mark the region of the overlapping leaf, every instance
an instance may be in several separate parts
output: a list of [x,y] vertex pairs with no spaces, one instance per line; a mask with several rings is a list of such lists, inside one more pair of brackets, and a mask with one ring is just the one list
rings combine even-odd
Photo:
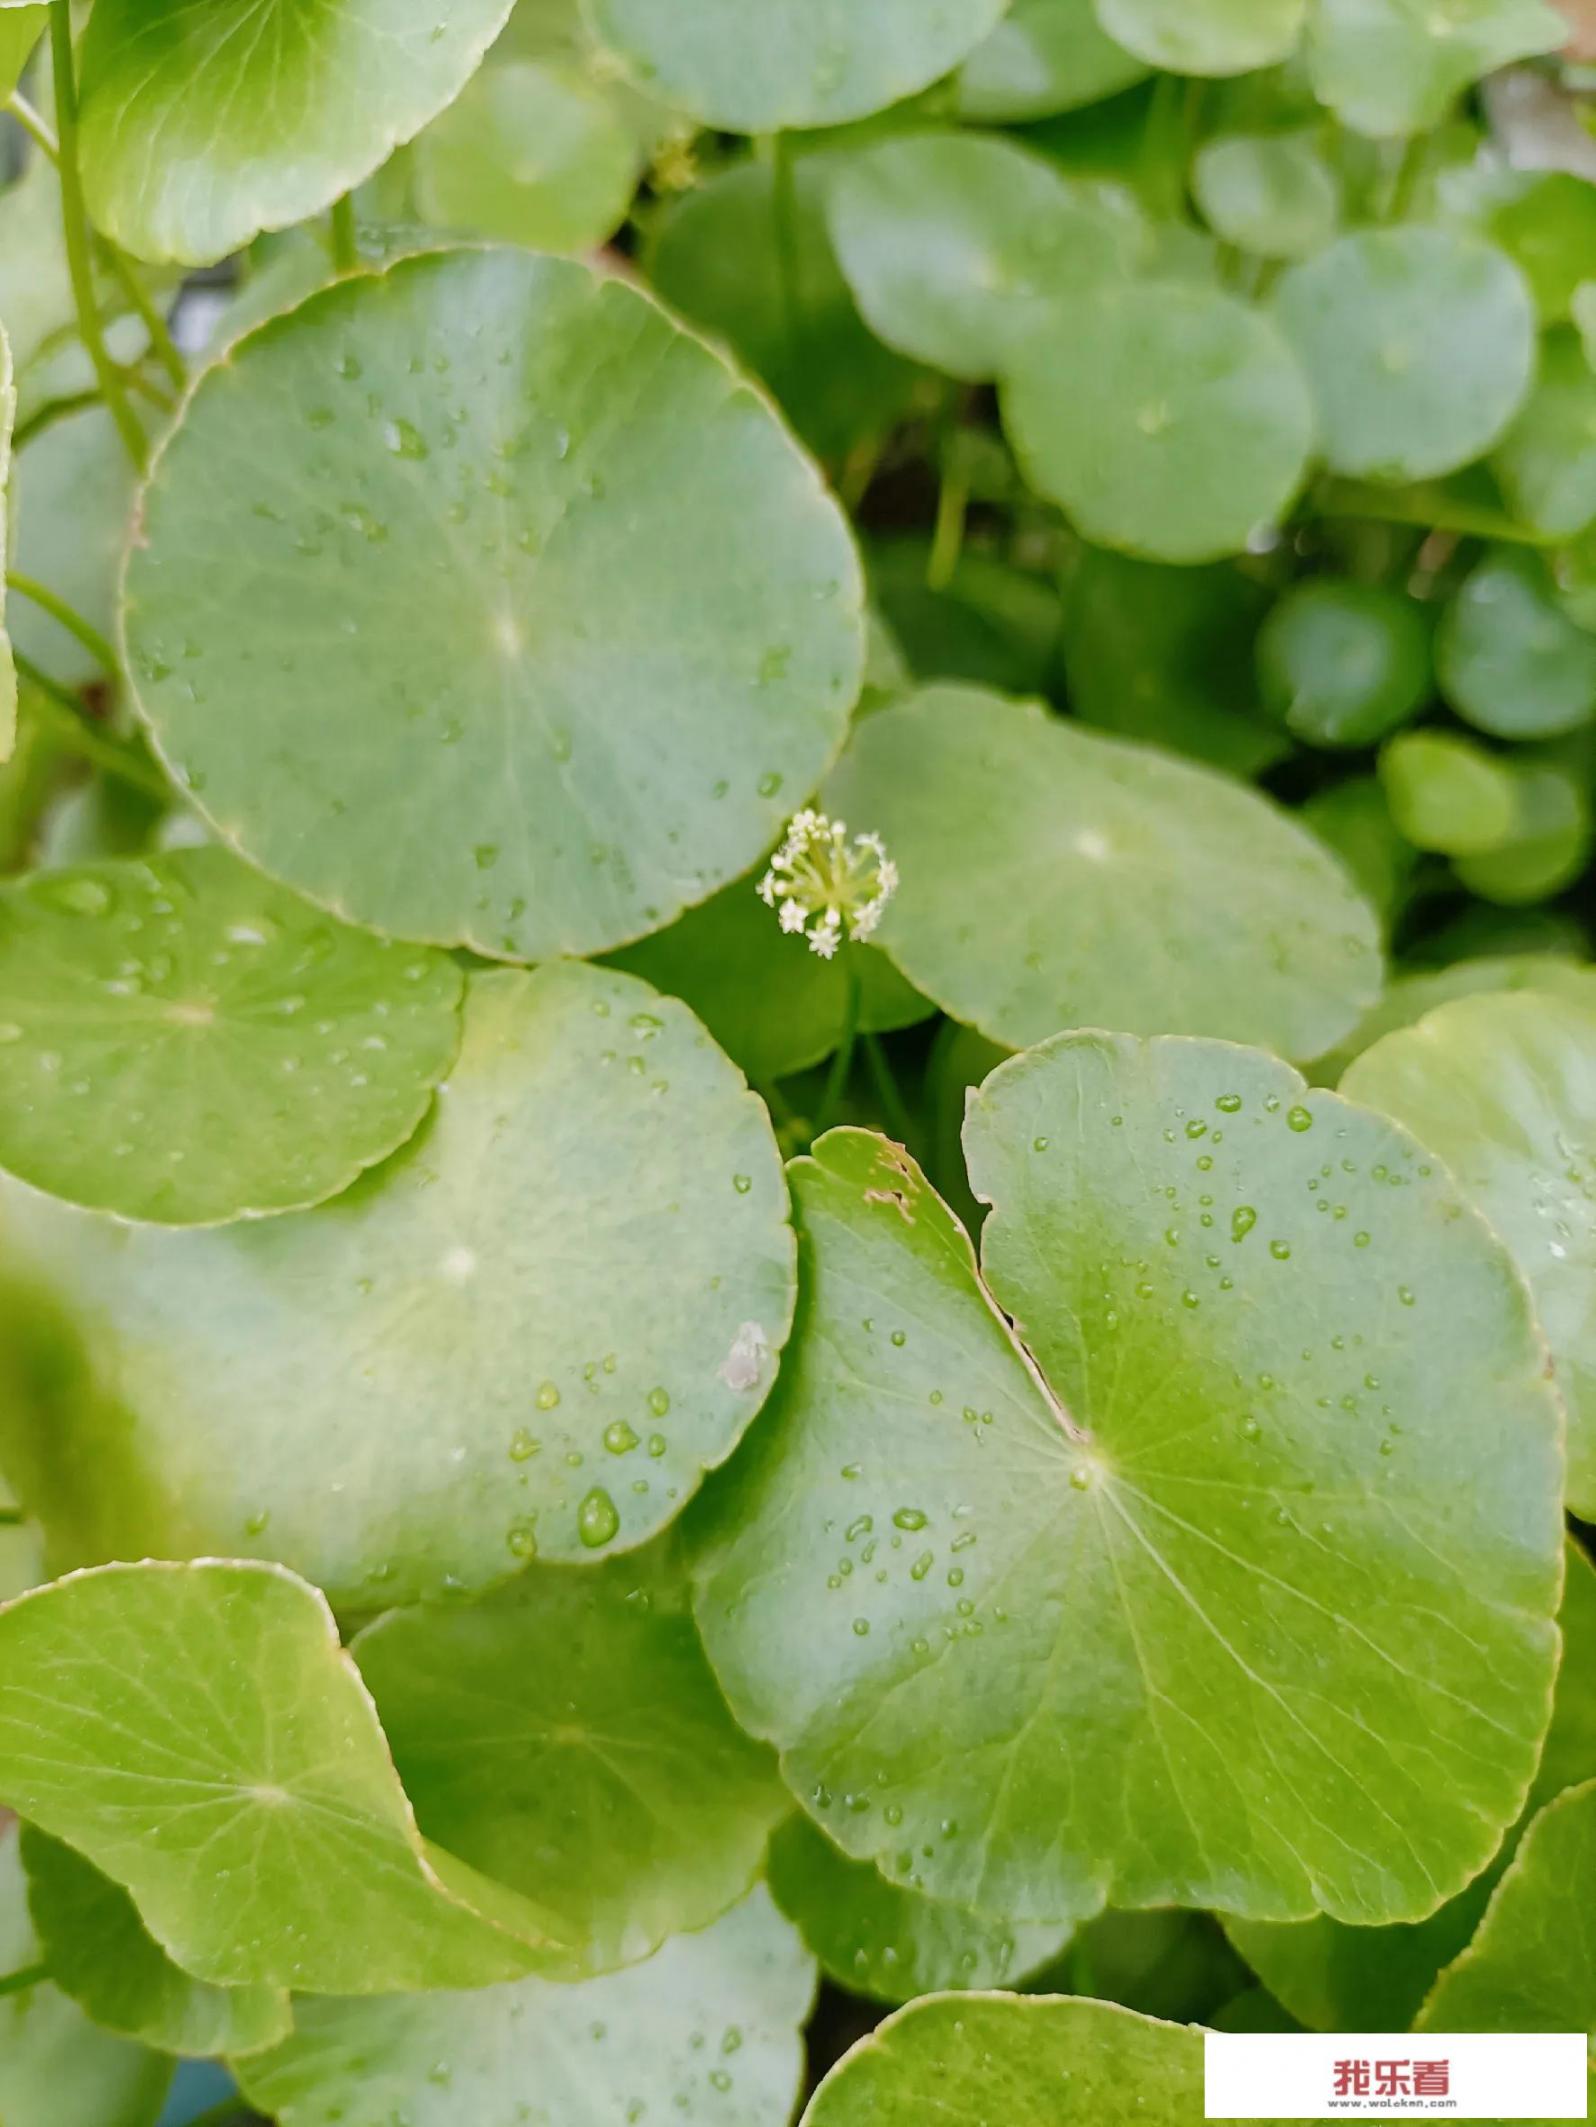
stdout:
[[493,249],[425,255],[327,290],[246,340],[202,378],[146,489],[125,591],[125,628],[139,699],[157,744],[208,819],[266,870],[338,912],[402,937],[465,944],[511,960],[603,950],[657,928],[751,865],[827,765],[858,690],[864,653],[859,572],[842,518],[761,397],[634,289],[564,261]]
[[144,1555],[262,1555],[292,1562],[345,1606],[369,1609],[505,1579],[533,1555],[585,1562],[611,1546],[629,1550],[669,1522],[741,1435],[768,1391],[792,1311],[793,1248],[779,1163],[766,1112],[683,1006],[618,973],[554,964],[472,979],[462,1052],[427,1131],[349,1192],[313,1211],[196,1234],[127,1229],[13,1189],[5,1207],[9,1273],[0,1286],[8,1362],[0,1408],[0,1457],[47,1530],[56,1564]]
[[1148,73],[1147,63],[1117,44],[1100,26],[1092,0],[1014,0],[1006,15],[966,60],[954,82],[960,116],[983,123],[1036,119],[1088,105],[1133,85]]
[[699,1619],[733,1712],[781,1750],[786,1781],[835,1842],[912,1888],[1014,1918],[1057,1919],[1114,1903],[1222,1905],[1260,1917],[1418,1918],[1463,1888],[1522,1807],[1549,1714],[1560,1566],[1561,1422],[1522,1284],[1503,1248],[1411,1138],[1260,1054],[1216,1043],[1066,1035],[1002,1066],[971,1101],[965,1136],[974,1192],[990,1204],[979,1273],[964,1234],[901,1151],[864,1132],[835,1132],[792,1168],[808,1300],[769,1420],[705,1503]]
[[1256,1041],[1305,1058],[1325,1050],[1372,1001],[1379,981],[1374,915],[1323,846],[1234,782],[1143,748],[1088,734],[1029,705],[974,690],[939,686],[865,719],[828,787],[830,803],[854,825],[880,830],[903,878],[878,937],[913,984],[955,1016],[1009,1047],[1025,1045],[1067,1026],[1103,1025],[1148,1033],[1170,1030]]
[[391,943],[337,922],[212,847],[46,873],[0,888],[0,1166],[53,1196],[137,1220],[182,1227],[307,1206],[335,1194],[412,1135],[458,1048],[461,974],[444,956]]
[[219,259],[265,229],[280,229],[326,207],[375,168],[459,93],[509,14],[509,0],[451,0],[443,10],[422,0],[211,0],[197,9],[185,0],[108,0],[94,12],[82,50],[82,161],[89,209],[97,226],[140,257],[200,265]]

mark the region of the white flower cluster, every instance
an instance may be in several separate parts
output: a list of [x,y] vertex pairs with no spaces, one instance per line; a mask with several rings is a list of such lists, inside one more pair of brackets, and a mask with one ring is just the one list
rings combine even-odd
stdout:
[[809,808],[795,815],[757,890],[767,905],[777,910],[783,932],[805,935],[812,951],[829,960],[845,936],[861,942],[872,934],[898,883],[898,872],[877,833],[863,833],[849,839],[846,824]]

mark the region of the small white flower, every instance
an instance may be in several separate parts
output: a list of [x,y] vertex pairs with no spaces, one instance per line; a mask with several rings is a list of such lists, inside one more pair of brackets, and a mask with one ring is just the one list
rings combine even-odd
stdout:
[[795,815],[756,890],[767,906],[777,909],[783,933],[805,936],[812,951],[826,959],[834,957],[845,938],[859,942],[872,934],[898,883],[898,874],[878,833],[868,832],[850,838],[845,821],[832,819],[813,808],[805,808]]

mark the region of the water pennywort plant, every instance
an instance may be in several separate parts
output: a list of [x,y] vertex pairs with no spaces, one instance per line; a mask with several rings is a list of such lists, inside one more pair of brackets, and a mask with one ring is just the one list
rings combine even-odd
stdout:
[[1596,1510],[1596,979],[1589,964],[1596,665],[1596,173],[1577,11],[1530,0],[391,0],[0,0],[0,479],[0,2118],[7,2127],[155,2127],[180,2057],[226,2065],[229,2118],[304,2127],[853,2127],[853,2122],[1182,2127],[1202,2116],[1200,2029],[1596,2030],[1596,1585],[1585,1545]]

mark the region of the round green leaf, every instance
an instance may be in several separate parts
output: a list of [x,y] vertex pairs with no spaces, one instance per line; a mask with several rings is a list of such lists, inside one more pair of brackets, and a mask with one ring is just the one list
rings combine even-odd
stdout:
[[[688,1004],[735,1063],[756,1083],[807,1070],[834,1052],[841,1038],[848,1000],[848,968],[843,959],[817,956],[802,937],[781,936],[772,910],[759,899],[752,877],[737,881],[660,933],[614,955],[613,963]],[[874,946],[856,943],[848,948],[860,980],[859,1026],[868,1031],[891,1031],[929,1018],[935,1010]]]
[[1473,1878],[1523,1804],[1549,1714],[1561,1569],[1561,1420],[1523,1285],[1504,1249],[1406,1133],[1305,1083],[1277,1060],[1220,1043],[1064,1035],[1001,1066],[971,1100],[964,1135],[974,1193],[989,1204],[979,1270],[964,1234],[901,1150],[863,1132],[835,1131],[793,1169],[807,1303],[771,1415],[706,1505],[698,1614],[712,1661],[741,1724],[779,1746],[788,1785],[838,1844],[911,1888],[1017,1919],[1056,1919],[1114,1904],[1223,1905],[1259,1917],[1418,1918]]
[[1533,1290],[1568,1413],[1568,1497],[1577,1512],[1596,1514],[1596,1309],[1592,1300],[1592,1266],[1596,1264],[1596,1182],[1588,1149],[1596,1136],[1596,1006],[1532,991],[1514,995],[1478,995],[1444,1004],[1413,1027],[1387,1035],[1355,1061],[1342,1084],[1348,1096],[1394,1116],[1428,1143],[1502,1235]]
[[[1418,854],[1397,829],[1383,790],[1375,776],[1357,776],[1314,793],[1302,806],[1297,817],[1336,853],[1359,888],[1378,911],[1388,931],[1402,907],[1419,863]],[[1316,1065],[1315,1076],[1322,1082],[1334,1082]]]
[[53,1982],[77,2001],[97,2025],[173,2053],[195,2056],[256,2050],[281,2040],[293,2025],[288,1995],[280,1988],[265,1986],[216,1987],[184,1973],[149,1935],[129,1894],[73,1849],[29,1826],[20,1833],[30,1911]]
[[1424,1921],[1379,1929],[1350,1927],[1325,1917],[1291,1926],[1259,1922],[1228,1923],[1230,1938],[1280,2002],[1309,2028],[1351,2031],[1409,2027],[1441,1971],[1472,1939],[1489,1898],[1535,1812],[1568,1785],[1596,1776],[1596,1571],[1573,1539],[1566,1544],[1566,1580],[1559,1622],[1564,1642],[1551,1723],[1525,1811],[1492,1863],[1467,1889]]
[[1327,1048],[1371,1001],[1380,981],[1376,919],[1324,847],[1250,789],[1147,748],[1092,735],[1031,705],[972,690],[938,686],[863,721],[826,792],[832,810],[883,835],[902,882],[876,935],[909,980],[952,1015],[1011,1048],[1026,1045],[1066,1026],[1102,1025],[1149,1033],[1169,1028],[1261,1043],[1307,1058]]
[[1339,183],[1313,132],[1272,134],[1225,134],[1204,143],[1192,165],[1192,184],[1197,203],[1216,234],[1231,245],[1270,258],[1291,259],[1307,256],[1327,243],[1335,232],[1341,201]]
[[1186,75],[1227,76],[1274,65],[1289,57],[1298,43],[1306,12],[1306,0],[1094,0],[1100,25],[1114,41],[1155,67]]
[[1547,0],[1318,0],[1311,23],[1309,57],[1315,92],[1347,125],[1376,136],[1409,134],[1430,129],[1442,122],[1454,97],[1484,75],[1515,60],[1558,49],[1569,37],[1568,23]]
[[1526,950],[1521,952],[1465,957],[1441,967],[1395,974],[1378,1002],[1336,1052],[1327,1052],[1316,1068],[1324,1083],[1334,1083],[1348,1064],[1386,1034],[1415,1023],[1439,1005],[1460,996],[1527,989],[1543,990],[1596,1006],[1596,970],[1552,950]]
[[1553,324],[1568,319],[1579,287],[1587,278],[1596,249],[1596,188],[1589,179],[1563,170],[1549,169],[1525,173],[1488,219],[1489,234],[1520,264],[1530,283],[1543,319]]
[[[0,2117],[8,2127],[152,2127],[163,2107],[171,2073],[171,2060],[93,2026],[73,2001],[48,1982],[0,1999]],[[18,1837],[0,1830],[0,1972],[22,1971],[39,1961],[40,1946],[28,1913]]]
[[1432,226],[1357,231],[1289,270],[1276,290],[1275,314],[1307,370],[1317,407],[1322,451],[1334,471],[1394,482],[1422,480],[1471,462],[1497,442],[1528,396],[1534,374],[1537,342],[1533,300],[1521,273],[1502,252],[1466,233]]
[[958,377],[979,381],[997,375],[1029,340],[1062,336],[1081,296],[1128,274],[1145,240],[1144,224],[1130,197],[1061,174],[1051,163],[999,137],[947,132],[893,136],[845,160],[830,190],[830,227],[841,266],[868,324],[887,345]]
[[552,252],[579,252],[606,241],[624,219],[638,177],[639,155],[634,135],[605,94],[577,66],[514,60],[486,67],[423,135],[416,148],[416,190],[423,217],[432,224]]
[[643,1965],[576,1985],[530,1981],[468,1993],[437,1993],[375,2001],[301,1999],[296,2005],[294,2035],[271,2054],[235,2064],[246,2094],[283,2127],[391,2127],[396,2118],[420,2127],[592,2127],[655,2116],[719,2127],[770,2127],[789,2118],[803,2079],[800,2027],[811,2004],[814,1966],[762,1887],[708,1930],[674,1938]]
[[751,864],[827,766],[859,686],[863,657],[861,578],[842,517],[759,395],[635,289],[566,261],[488,249],[407,258],[382,275],[343,281],[248,338],[202,377],[146,488],[125,584],[125,630],[141,706],[158,746],[210,822],[264,869],[343,915],[393,933],[520,959],[603,950],[658,927]]
[[1523,548],[1492,549],[1474,567],[1451,600],[1436,637],[1437,671],[1443,693],[1460,715],[1485,733],[1511,739],[1547,737],[1570,731],[1596,716],[1596,637],[1574,624],[1559,605],[1540,557]]
[[1512,834],[1497,848],[1456,860],[1457,875],[1471,893],[1506,907],[1521,907],[1550,897],[1571,883],[1586,867],[1592,839],[1592,819],[1585,772],[1551,762],[1513,765],[1515,812]]
[[1110,97],[1142,80],[1149,70],[1145,62],[1120,47],[1100,28],[1092,0],[1015,0],[1004,18],[969,56],[953,81],[958,115],[975,123],[1004,123],[1050,116]]
[[219,1985],[289,1987],[310,1992],[375,1993],[430,1986],[475,1987],[566,1965],[542,1912],[420,1840],[369,1698],[340,1647],[333,1617],[319,1593],[279,1566],[212,1561],[100,1567],[35,1590],[0,1608],[0,1797],[43,1830],[75,1847],[130,1894],[149,1933],[186,1972]]
[[671,204],[658,223],[647,257],[656,291],[689,321],[719,339],[766,384],[803,439],[817,452],[834,457],[890,428],[909,407],[921,375],[865,328],[832,249],[824,206],[836,156],[810,152],[794,158],[788,211],[780,212],[775,174],[767,163],[750,161],[721,171]]
[[412,1136],[458,1047],[462,975],[448,959],[341,925],[213,847],[45,873],[0,887],[0,1166],[50,1195],[132,1219],[185,1227],[304,1207],[334,1195]]
[[1441,1977],[1415,2028],[1442,2031],[1582,2031],[1596,2041],[1596,1949],[1590,1934],[1590,1902],[1596,1886],[1596,1779],[1566,1790],[1536,1817],[1496,1890],[1477,1937]]
[[[0,1403],[4,1463],[63,1563],[115,1557],[219,1555],[282,1557],[355,1611],[503,1580],[534,1554],[584,1563],[606,1548],[632,1549],[666,1525],[741,1436],[767,1393],[792,1315],[793,1250],[779,1160],[766,1113],[686,1008],[622,974],[555,962],[540,970],[473,977],[461,1053],[428,1128],[384,1167],[318,1210],[200,1234],[124,1228],[14,1189],[5,1204],[10,1274],[0,1287],[0,1312],[11,1354]],[[618,1455],[606,1444],[630,1433],[640,1444]]]
[[15,0],[8,0],[8,4],[0,12],[0,96],[10,96],[48,24],[47,6],[15,4]]
[[1231,564],[1186,568],[1144,563],[1102,549],[1086,548],[1070,579],[1063,653],[1070,709],[1085,722],[1130,738],[1146,739],[1243,777],[1252,777],[1288,754],[1291,744],[1274,722],[1261,715],[1253,666],[1254,639],[1269,602],[1266,590]]
[[990,1988],[1017,1981],[1054,1959],[1072,1934],[1069,1926],[1006,1924],[891,1884],[871,1864],[850,1860],[802,1816],[793,1816],[772,1840],[767,1874],[775,1900],[802,1933],[829,1978],[850,1991],[897,2004],[938,1990]]
[[1576,334],[1557,330],[1543,342],[1539,374],[1529,398],[1492,457],[1492,468],[1511,506],[1523,521],[1549,538],[1573,538],[1596,517],[1596,369]]
[[[678,1579],[653,1553],[586,1574],[539,1566],[485,1604],[395,1611],[363,1633],[353,1648],[423,1832],[464,1861],[559,1913],[562,1933],[595,1972],[637,1962],[670,1936],[704,1927],[744,1894],[760,1868],[767,1837],[790,1805],[767,1754],[734,1727],[705,1658]],[[628,1428],[611,1442],[619,1469],[648,1455],[641,1432]]]
[[1517,821],[1518,793],[1513,769],[1472,741],[1443,730],[1426,730],[1399,734],[1382,749],[1378,774],[1398,830],[1417,848],[1457,856],[1478,855],[1497,849],[1511,838]]
[[1187,2127],[1202,2114],[1204,2041],[1197,2029],[1154,2021],[1111,2003],[1062,1997],[993,1995],[926,1997],[889,2017],[839,2061],[818,2089],[803,2116],[801,2127],[921,2127],[929,2117],[985,2122],[998,2102],[1004,2127]]
[[1429,696],[1431,676],[1429,627],[1417,603],[1386,587],[1333,578],[1317,578],[1294,585],[1276,604],[1259,634],[1257,652],[1262,697],[1296,735],[1320,747],[1357,747],[1371,744],[1415,714]]
[[424,0],[211,0],[197,9],[186,0],[110,0],[96,8],[82,45],[81,76],[83,182],[95,226],[139,257],[204,265],[244,245],[262,230],[283,228],[322,209],[369,174],[459,93],[507,18],[510,0],[453,0],[442,10]]
[[872,0],[867,8],[852,0],[699,0],[685,11],[678,0],[583,0],[597,36],[620,57],[637,84],[712,128],[750,134],[830,126],[865,116],[916,93],[953,68],[981,42],[1005,12],[1005,0]]
[[1016,354],[1003,394],[1004,426],[1034,485],[1065,507],[1087,539],[1151,558],[1193,563],[1237,551],[1285,510],[1300,482],[1313,436],[1308,390],[1293,356],[1267,318],[1215,289],[1156,281],[1106,289],[1072,313],[1067,329],[1036,339]]

